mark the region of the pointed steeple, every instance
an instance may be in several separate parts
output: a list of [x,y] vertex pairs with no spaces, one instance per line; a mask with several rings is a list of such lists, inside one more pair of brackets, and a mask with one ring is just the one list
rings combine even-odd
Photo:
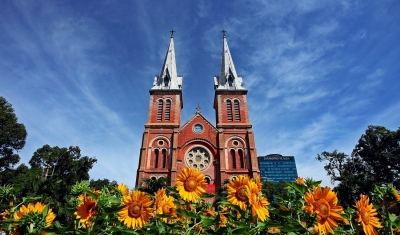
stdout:
[[174,30],[172,30],[171,33],[170,43],[166,54],[162,68],[160,74],[154,78],[154,81],[152,90],[159,89],[166,90],[177,89],[181,90],[182,88],[182,81],[183,77],[177,75],[177,71],[175,55],[174,44]]
[[228,45],[226,37],[226,31],[224,30],[222,31],[223,35],[223,43],[221,63],[220,73],[219,76],[214,77],[214,81],[215,89],[218,90],[224,89],[235,90],[244,90],[242,78],[237,75],[236,71],[230,51]]

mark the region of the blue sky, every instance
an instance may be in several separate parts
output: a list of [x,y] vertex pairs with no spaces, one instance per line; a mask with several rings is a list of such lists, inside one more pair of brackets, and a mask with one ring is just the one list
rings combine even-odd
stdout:
[[196,106],[200,104],[202,114],[215,124],[213,104],[213,76],[219,73],[222,38],[221,30],[226,29],[228,42],[238,74],[243,77],[244,85],[248,90],[249,113],[255,135],[258,156],[275,153],[295,156],[299,175],[323,180],[323,184],[331,185],[322,164],[314,160],[318,153],[335,149],[350,154],[368,125],[381,125],[395,131],[400,125],[400,2],[395,0],[369,1],[320,1],[210,1],[11,1],[0,1],[0,92],[13,106],[20,122],[25,124],[28,134],[26,147],[19,153],[24,163],[28,162],[34,151],[46,144],[63,147],[79,145],[82,154],[99,159],[89,174],[93,179],[106,178],[127,184],[131,189],[134,185],[140,145],[149,106],[149,93],[155,74],[159,73],[168,46],[171,28],[175,30],[175,45],[178,74],[183,75],[183,97],[182,124],[196,112]]

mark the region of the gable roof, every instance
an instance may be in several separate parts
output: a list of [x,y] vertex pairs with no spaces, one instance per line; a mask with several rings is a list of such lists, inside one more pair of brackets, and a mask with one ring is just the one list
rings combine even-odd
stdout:
[[185,128],[197,117],[201,117],[206,123],[207,124],[213,129],[217,132],[218,130],[211,122],[198,111],[196,111],[196,113],[184,124],[179,128],[179,132],[180,131]]

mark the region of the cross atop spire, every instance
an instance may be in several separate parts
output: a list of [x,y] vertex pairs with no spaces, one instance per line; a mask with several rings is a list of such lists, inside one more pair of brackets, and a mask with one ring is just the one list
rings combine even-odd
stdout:
[[175,54],[174,45],[174,30],[170,30],[171,34],[170,42],[164,61],[160,74],[155,77],[154,79],[153,86],[152,90],[158,89],[167,90],[176,89],[181,90],[182,86],[182,81],[183,77],[177,75],[177,70]]
[[198,105],[196,108],[196,113],[200,113],[201,107]]
[[221,63],[220,73],[219,76],[214,77],[214,85],[216,90],[223,90],[227,89],[232,90],[244,90],[246,89],[242,86],[243,84],[242,77],[239,77],[236,72],[236,71],[230,51],[228,45],[226,37],[226,31],[222,29],[223,37],[223,43]]

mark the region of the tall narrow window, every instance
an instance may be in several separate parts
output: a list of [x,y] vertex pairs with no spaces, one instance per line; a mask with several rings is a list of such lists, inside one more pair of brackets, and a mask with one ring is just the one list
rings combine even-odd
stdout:
[[164,87],[168,87],[169,85],[169,80],[170,80],[168,76],[165,76],[164,79]]
[[159,151],[160,150],[156,149],[154,151],[154,168],[158,168],[159,153]]
[[228,85],[231,90],[233,87],[233,78],[231,74],[228,78]]
[[235,100],[234,103],[235,119],[236,121],[240,121],[240,112],[239,101],[237,100]]
[[238,151],[239,162],[240,168],[244,168],[244,158],[243,151],[244,150],[240,149]]
[[232,102],[229,100],[227,100],[227,113],[228,121],[231,121],[229,122],[233,121],[232,116]]
[[164,101],[160,100],[158,102],[158,108],[157,121],[162,121],[162,116],[163,106],[163,102]]
[[163,149],[162,152],[162,160],[161,167],[164,168],[166,167],[166,163],[167,159],[166,149]]
[[236,150],[232,149],[230,151],[231,154],[232,168],[236,168],[236,160],[235,151]]
[[172,101],[168,100],[167,99],[166,104],[165,117],[165,121],[169,121],[170,119],[170,110],[171,102]]

